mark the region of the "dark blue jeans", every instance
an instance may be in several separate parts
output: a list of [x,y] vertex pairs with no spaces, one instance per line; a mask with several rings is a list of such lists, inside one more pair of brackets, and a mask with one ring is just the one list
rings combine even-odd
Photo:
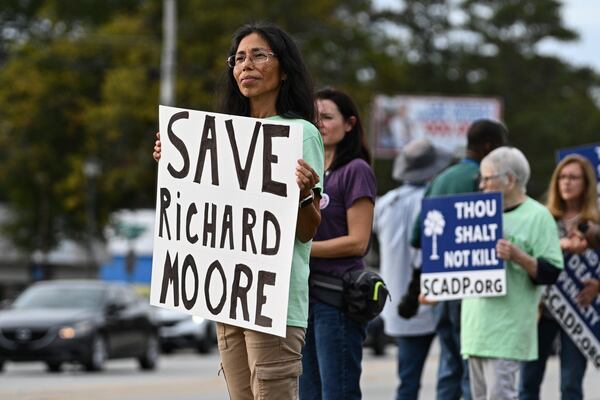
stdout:
[[437,400],[458,400],[462,398],[465,400],[471,400],[469,381],[467,360],[463,359],[460,352],[460,335],[461,303],[460,299],[451,301],[444,301],[437,304],[434,310],[437,319],[436,332],[438,336],[440,344],[440,356],[438,372],[437,389]]
[[421,378],[424,365],[433,339],[436,334],[426,334],[428,335],[410,336],[401,336],[396,339],[398,347],[398,374],[400,382],[396,392],[396,400],[414,400],[418,399],[418,395],[421,384]]
[[583,393],[582,384],[587,364],[586,358],[579,350],[566,333],[554,319],[542,317],[538,324],[538,360],[527,362],[522,365],[519,393],[519,400],[539,400],[540,388],[544,376],[546,364],[550,354],[554,340],[560,334],[560,387],[562,400],[579,400],[583,399]]
[[304,346],[302,350],[302,359],[303,373],[300,378],[300,400],[361,400],[360,382],[362,353],[362,344],[366,336],[366,326],[348,319],[339,309],[322,303],[312,303],[309,308],[309,317]]

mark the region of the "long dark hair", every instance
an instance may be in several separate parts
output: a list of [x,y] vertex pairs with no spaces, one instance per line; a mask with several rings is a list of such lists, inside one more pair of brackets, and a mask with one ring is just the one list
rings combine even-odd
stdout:
[[360,117],[356,106],[350,97],[341,91],[331,88],[325,88],[318,91],[315,96],[317,100],[329,100],[336,104],[345,121],[355,116],[355,122],[352,128],[336,146],[335,156],[329,169],[333,170],[338,168],[357,158],[361,158],[370,164],[371,160],[370,154],[364,138],[364,132]]
[[[287,75],[287,79],[282,82],[276,101],[276,110],[279,115],[288,118],[302,118],[309,121],[314,121],[315,111],[314,99],[312,82],[299,50],[291,36],[276,25],[268,23],[257,23],[242,26],[234,34],[228,56],[234,55],[242,39],[252,33],[256,33],[266,40],[279,61],[282,72]],[[250,110],[249,99],[242,95],[233,76],[233,71],[227,67],[222,90],[220,112],[243,116],[250,116]]]

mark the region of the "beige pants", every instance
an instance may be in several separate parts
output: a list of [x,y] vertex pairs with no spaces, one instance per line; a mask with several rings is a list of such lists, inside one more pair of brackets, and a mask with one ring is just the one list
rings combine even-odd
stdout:
[[301,355],[301,349],[304,344],[305,328],[287,326],[285,338],[246,329],[217,322],[218,345],[222,363],[222,367],[231,400],[294,400],[298,398],[298,380],[302,372]]

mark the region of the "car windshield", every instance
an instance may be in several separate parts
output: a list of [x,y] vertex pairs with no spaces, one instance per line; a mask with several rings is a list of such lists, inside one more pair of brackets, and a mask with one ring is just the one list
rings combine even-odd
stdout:
[[91,309],[100,308],[103,302],[104,289],[97,287],[77,287],[57,286],[55,287],[33,287],[28,289],[21,295],[17,298],[13,304],[13,309],[53,308],[51,309],[64,308]]

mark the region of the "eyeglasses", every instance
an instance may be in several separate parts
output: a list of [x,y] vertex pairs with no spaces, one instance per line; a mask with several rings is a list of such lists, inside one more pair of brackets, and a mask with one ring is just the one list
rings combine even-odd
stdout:
[[577,181],[582,179],[584,177],[580,175],[572,175],[566,174],[562,175],[562,174],[558,176],[558,180],[561,181],[566,181],[564,180],[573,181]]
[[268,62],[271,57],[277,57],[274,53],[265,49],[254,50],[250,55],[242,52],[238,53],[227,58],[227,63],[230,68],[234,68],[240,66],[245,62],[247,57],[254,65],[263,64]]
[[490,181],[501,177],[507,174],[505,173],[501,173],[503,174],[498,174],[486,176],[485,177],[480,175],[478,177],[478,181],[481,183],[485,184]]

